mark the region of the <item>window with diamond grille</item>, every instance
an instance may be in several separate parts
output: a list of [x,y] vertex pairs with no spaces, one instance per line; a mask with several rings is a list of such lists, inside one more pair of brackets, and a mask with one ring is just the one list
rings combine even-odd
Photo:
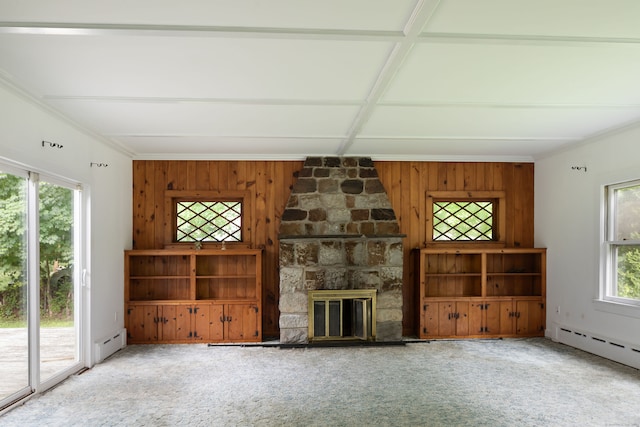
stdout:
[[494,240],[494,202],[490,201],[433,201],[433,241],[490,241]]
[[242,242],[242,202],[238,201],[178,201],[176,205],[176,242]]

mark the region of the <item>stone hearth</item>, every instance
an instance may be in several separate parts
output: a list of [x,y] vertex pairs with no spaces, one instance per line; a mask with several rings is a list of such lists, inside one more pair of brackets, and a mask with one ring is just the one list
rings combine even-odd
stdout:
[[285,343],[308,343],[308,290],[332,290],[373,289],[377,290],[376,341],[396,341],[401,339],[402,325],[403,235],[399,233],[399,224],[373,163],[370,158],[309,157],[306,161],[293,188],[281,221],[279,237],[280,243],[280,342]]

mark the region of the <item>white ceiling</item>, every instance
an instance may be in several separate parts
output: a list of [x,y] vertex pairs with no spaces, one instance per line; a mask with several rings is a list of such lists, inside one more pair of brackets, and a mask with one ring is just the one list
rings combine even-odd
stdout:
[[640,121],[640,2],[636,0],[337,0],[91,0],[0,0],[0,81],[29,95],[138,159],[299,159],[309,155],[365,155],[378,159],[526,161]]

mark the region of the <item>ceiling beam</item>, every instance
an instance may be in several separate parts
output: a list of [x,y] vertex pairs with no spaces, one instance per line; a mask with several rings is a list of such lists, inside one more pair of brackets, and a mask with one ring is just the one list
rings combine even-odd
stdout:
[[405,38],[400,42],[395,44],[382,68],[367,97],[365,103],[360,109],[353,121],[348,132],[347,136],[341,145],[338,150],[337,155],[344,155],[348,150],[364,125],[373,113],[376,105],[383,95],[392,79],[407,57],[423,29],[441,2],[429,2],[425,0],[419,0],[404,28]]
[[109,24],[75,23],[4,22],[0,22],[0,34],[47,35],[106,36],[162,36],[181,37],[256,38],[298,39],[307,39],[369,41],[401,41],[405,36],[401,31],[389,31],[298,28],[246,27],[230,26],[205,26],[171,25]]

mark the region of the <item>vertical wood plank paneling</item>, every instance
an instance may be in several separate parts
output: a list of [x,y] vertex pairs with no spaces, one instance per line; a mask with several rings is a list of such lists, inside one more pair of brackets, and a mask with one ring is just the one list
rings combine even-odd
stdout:
[[247,166],[246,168],[247,162],[235,162],[234,167],[234,174],[236,178],[236,189],[241,190],[245,190],[247,187]]
[[186,161],[186,180],[185,185],[187,190],[197,190],[200,184],[197,180],[196,175],[197,168],[196,167],[196,161]]
[[[303,162],[247,161],[136,161],[133,165],[133,237],[136,249],[162,248],[164,241],[164,193],[165,189],[222,190],[249,189],[254,192],[252,232],[253,246],[264,248],[263,329],[264,336],[278,336],[278,305],[279,287],[278,264],[278,227],[297,172],[302,169]],[[404,241],[404,334],[416,334],[420,312],[417,303],[418,286],[412,249],[424,247],[425,234],[430,226],[429,219],[425,217],[426,195],[429,191],[457,190],[480,191],[488,190],[505,191],[508,210],[507,221],[507,246],[513,246],[517,242],[524,247],[533,245],[533,188],[534,168],[532,164],[430,162],[375,162],[380,177],[399,220],[401,233],[408,235]]]
[[465,163],[460,163],[455,165],[455,187],[456,191],[460,191],[465,190],[466,185],[465,174],[464,176],[465,170]]
[[238,161],[227,161],[227,174],[228,179],[227,188],[230,189],[236,189],[240,186],[239,182],[240,180],[238,174]]
[[437,183],[434,187],[429,189],[443,191],[447,190],[448,167],[448,163],[442,163],[438,163],[434,166],[438,169],[437,179]]
[[513,172],[513,167],[511,164],[507,165],[498,164],[501,168],[500,174],[494,174],[494,185],[499,187],[497,188],[503,190],[511,196],[506,198],[507,207],[506,212],[506,217],[510,219],[506,224],[506,240],[509,246],[515,246],[516,236],[514,236],[514,229],[515,197],[516,195],[514,191]]
[[166,232],[167,224],[170,220],[167,216],[164,193],[166,180],[166,162],[153,162],[154,166],[149,175],[152,179],[151,184],[154,188],[154,220],[155,224],[154,229],[154,240],[153,247],[162,248],[166,240],[171,238],[169,236],[165,236]]
[[156,203],[155,201],[157,186],[154,180],[154,175],[155,169],[153,164],[146,167],[145,180],[143,184],[145,195],[146,193],[144,208],[144,220],[143,229],[145,230],[143,239],[145,245],[154,245],[157,241],[156,224],[155,220],[156,212]]
[[145,183],[147,162],[133,161],[132,166],[133,167],[132,176],[133,181],[132,188],[132,207],[133,211],[132,226],[132,248],[144,247],[145,243],[143,239],[148,238],[147,231],[144,226],[145,211],[144,208],[146,201]]
[[476,175],[476,163],[464,163],[462,167],[463,171],[463,179],[464,181],[463,190],[469,191],[473,191],[477,189],[477,184],[475,179]]
[[267,234],[266,225],[266,218],[264,213],[266,212],[266,190],[265,174],[266,162],[257,162],[256,171],[255,196],[254,202],[255,216],[253,221],[254,235],[254,240],[257,247],[266,247],[266,238]]
[[218,162],[212,162],[214,161],[210,162],[207,162],[209,166],[209,190],[215,190],[219,189],[219,173]]
[[[266,323],[263,328],[270,331],[278,328],[279,320],[278,300],[279,290],[278,261],[276,257],[277,251],[275,247],[278,243],[277,229],[274,227],[278,222],[275,217],[276,206],[285,203],[289,193],[284,197],[281,185],[276,185],[276,180],[281,184],[284,179],[284,176],[276,176],[277,172],[282,173],[282,168],[276,166],[272,161],[266,164],[265,172],[266,190],[265,196],[266,198],[266,209],[262,214],[265,219],[266,225],[265,229],[266,235],[264,239],[266,244],[265,248],[265,252],[267,252],[265,268],[269,282],[264,287],[263,301],[268,301],[265,305]],[[275,202],[279,198],[284,201],[279,203]]]
[[229,189],[229,172],[228,168],[229,164],[228,162],[216,162],[218,171],[218,189]]
[[202,162],[198,161],[196,164],[196,184],[198,189],[205,190],[210,190],[210,179],[209,166],[209,162]]
[[475,163],[476,173],[473,185],[475,190],[486,190],[487,188],[485,182],[487,171],[487,163]]
[[514,245],[518,245],[524,247],[529,247],[533,246],[533,233],[527,233],[529,225],[533,223],[534,219],[533,211],[534,205],[534,191],[518,191],[516,190],[529,187],[533,189],[534,181],[534,175],[533,164],[515,164],[513,167],[513,183],[514,189],[513,194],[514,212],[512,221],[514,229]]

